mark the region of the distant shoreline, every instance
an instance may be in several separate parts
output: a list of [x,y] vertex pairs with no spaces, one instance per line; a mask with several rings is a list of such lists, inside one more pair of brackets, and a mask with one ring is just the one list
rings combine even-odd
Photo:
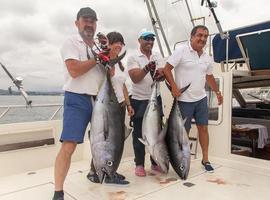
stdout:
[[[28,95],[34,96],[38,96],[42,95],[45,96],[43,95],[50,96],[63,96],[64,92],[46,92],[30,91],[26,91]],[[1,95],[4,96],[16,96],[21,95],[20,92],[16,91],[12,91],[12,93],[11,93],[7,90],[0,89],[0,97]]]

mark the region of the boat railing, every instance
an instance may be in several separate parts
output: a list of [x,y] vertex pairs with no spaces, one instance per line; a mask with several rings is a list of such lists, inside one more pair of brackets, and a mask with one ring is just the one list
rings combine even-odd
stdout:
[[[37,117],[37,120],[34,119],[33,116],[32,116],[33,120],[34,121],[47,120],[45,121],[55,120],[55,118],[63,108],[63,104],[34,104],[30,106],[22,105],[0,105],[0,124],[3,124],[2,120],[3,120],[4,117],[8,117],[6,116],[13,111],[13,112],[9,118],[9,120],[6,120],[4,123],[13,123],[12,118],[16,118],[16,116],[20,116],[25,118],[26,120],[28,117],[26,115],[33,115],[33,113],[30,112],[34,110],[34,114],[35,115],[38,116],[39,115],[43,117]],[[24,114],[22,111],[22,110],[26,112]],[[42,109],[40,110],[35,110],[36,109]],[[55,109],[50,109],[53,108]]]

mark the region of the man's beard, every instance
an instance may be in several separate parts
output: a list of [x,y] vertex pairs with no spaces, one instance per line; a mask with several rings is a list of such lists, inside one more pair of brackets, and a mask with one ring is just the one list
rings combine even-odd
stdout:
[[85,39],[92,40],[94,37],[94,30],[88,31],[90,30],[82,30],[84,31],[80,32],[81,36]]

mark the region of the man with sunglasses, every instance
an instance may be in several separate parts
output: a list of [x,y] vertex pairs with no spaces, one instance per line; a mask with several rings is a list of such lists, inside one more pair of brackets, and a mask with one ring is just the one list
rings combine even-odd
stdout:
[[[142,137],[142,124],[143,116],[145,111],[152,92],[151,86],[154,80],[162,80],[163,76],[162,68],[163,64],[162,61],[162,57],[159,53],[152,51],[154,44],[155,38],[155,34],[151,31],[144,29],[139,33],[138,39],[139,45],[139,50],[133,55],[128,58],[127,65],[128,72],[130,77],[132,81],[131,90],[131,104],[135,112],[135,114],[131,120],[133,124],[133,145],[135,157],[134,161],[136,166],[135,171],[135,175],[141,177],[146,176],[144,165],[145,161],[145,146],[137,139]],[[158,172],[162,172],[159,166],[158,166],[151,157],[151,169]],[[158,97],[159,104],[162,111],[162,104],[160,94]],[[158,87],[158,93],[160,93]]]

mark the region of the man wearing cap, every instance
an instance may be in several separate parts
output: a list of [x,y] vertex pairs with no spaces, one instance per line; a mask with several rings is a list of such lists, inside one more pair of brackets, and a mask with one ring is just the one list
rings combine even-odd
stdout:
[[[145,149],[144,145],[137,139],[142,137],[142,124],[143,116],[145,111],[152,92],[151,86],[154,79],[159,80],[163,79],[162,64],[162,57],[159,53],[151,51],[154,44],[155,34],[151,31],[144,29],[138,34],[138,40],[140,47],[138,51],[133,55],[128,58],[127,65],[128,72],[130,77],[132,81],[131,88],[131,104],[134,109],[135,114],[132,118],[133,126],[133,145],[135,157],[134,161],[136,166],[135,171],[135,175],[140,176],[147,176],[144,168],[145,156]],[[151,162],[152,164],[151,169],[156,171],[161,172],[160,168],[151,157]],[[158,101],[162,111],[162,104],[159,89],[158,87]]]
[[88,7],[81,8],[77,14],[75,24],[78,30],[78,34],[72,36],[66,40],[61,49],[61,55],[65,65],[64,66],[65,82],[63,88],[65,92],[64,99],[63,130],[60,139],[62,143],[61,147],[55,161],[55,191],[53,200],[63,200],[64,198],[63,185],[71,163],[71,157],[76,148],[77,144],[83,143],[83,141],[86,129],[91,118],[93,108],[92,99],[96,96],[105,76],[105,71],[103,66],[98,64],[91,51],[94,44],[94,37],[96,29],[97,16],[95,11]]

